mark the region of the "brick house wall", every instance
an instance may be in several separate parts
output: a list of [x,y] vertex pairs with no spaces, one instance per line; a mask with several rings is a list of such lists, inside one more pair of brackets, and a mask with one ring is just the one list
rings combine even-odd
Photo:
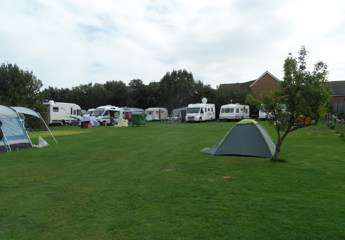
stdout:
[[332,112],[334,113],[341,114],[345,114],[345,81],[329,81],[328,83],[331,93],[331,98]]
[[264,97],[269,96],[270,96],[279,89],[279,80],[274,76],[268,72],[265,72],[262,76],[258,78],[255,82],[250,85],[250,89],[253,96],[260,100],[263,100]]

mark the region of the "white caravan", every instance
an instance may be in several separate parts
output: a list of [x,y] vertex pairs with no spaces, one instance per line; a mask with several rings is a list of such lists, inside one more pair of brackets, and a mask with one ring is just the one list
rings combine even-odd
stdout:
[[55,102],[52,100],[48,101],[43,104],[48,106],[48,111],[47,120],[48,124],[57,124],[62,125],[67,124],[71,124],[77,121],[81,118],[81,107],[78,105],[73,103]]
[[213,120],[216,118],[215,109],[215,104],[211,104],[207,103],[207,99],[205,98],[203,98],[202,103],[193,104],[189,104],[187,107],[186,118],[186,122],[197,122]]
[[157,108],[149,108],[145,110],[146,118],[147,121],[163,120],[167,120],[168,118],[168,110],[165,108],[155,107]]
[[242,105],[238,103],[234,104],[232,104],[222,105],[220,110],[219,117],[220,120],[237,120],[242,119],[249,118],[250,109],[248,105]]

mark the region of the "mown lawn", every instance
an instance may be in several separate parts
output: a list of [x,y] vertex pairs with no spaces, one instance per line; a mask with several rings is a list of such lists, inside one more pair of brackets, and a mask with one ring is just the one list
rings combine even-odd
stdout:
[[84,239],[199,239],[345,239],[345,141],[324,126],[313,127],[297,131],[287,138],[282,155],[289,163],[272,163],[268,159],[231,157],[212,157],[201,154],[200,150],[219,141],[234,123],[213,123],[199,124],[150,124],[144,127],[121,129],[101,127],[96,129],[60,128],[55,131],[60,144],[44,149],[34,149],[0,155],[0,239]]

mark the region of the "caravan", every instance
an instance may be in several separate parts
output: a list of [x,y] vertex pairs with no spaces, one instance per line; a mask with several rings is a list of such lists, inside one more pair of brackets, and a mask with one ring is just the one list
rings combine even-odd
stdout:
[[202,98],[202,103],[192,104],[187,105],[186,122],[197,122],[213,120],[216,118],[215,115],[215,104],[208,104],[206,98]]
[[168,110],[166,108],[162,108],[158,107],[156,108],[149,108],[145,110],[146,118],[147,121],[166,120],[168,119]]
[[229,104],[221,106],[219,117],[220,120],[231,120],[235,119],[237,120],[242,119],[249,118],[250,111],[248,105],[242,105],[238,103],[234,104]]
[[79,121],[81,117],[81,107],[78,105],[73,103],[55,102],[51,100],[51,101],[46,102],[43,104],[48,106],[48,116],[47,114],[48,119],[47,123],[51,125],[56,124],[60,125],[71,124]]

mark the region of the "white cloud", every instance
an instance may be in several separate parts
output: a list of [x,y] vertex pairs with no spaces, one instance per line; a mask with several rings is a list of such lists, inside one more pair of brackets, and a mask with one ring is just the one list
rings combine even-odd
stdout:
[[161,78],[166,71],[179,68],[185,68],[193,72],[196,77],[213,86],[226,82],[239,82],[254,79],[267,69],[281,78],[283,61],[289,52],[295,52],[304,44],[310,52],[310,61],[324,60],[330,67],[330,78],[336,80],[345,79],[345,73],[343,55],[345,51],[345,14],[345,2],[338,0],[321,1],[303,0],[285,0],[281,1],[265,0],[237,1],[217,0],[174,0],[168,1],[150,0],[104,1],[86,0],[48,0],[2,0],[0,12],[0,62],[14,62],[24,68],[31,70],[48,86],[69,87],[88,82],[104,82],[108,80],[122,80],[127,82],[134,78],[141,78],[147,83]]

